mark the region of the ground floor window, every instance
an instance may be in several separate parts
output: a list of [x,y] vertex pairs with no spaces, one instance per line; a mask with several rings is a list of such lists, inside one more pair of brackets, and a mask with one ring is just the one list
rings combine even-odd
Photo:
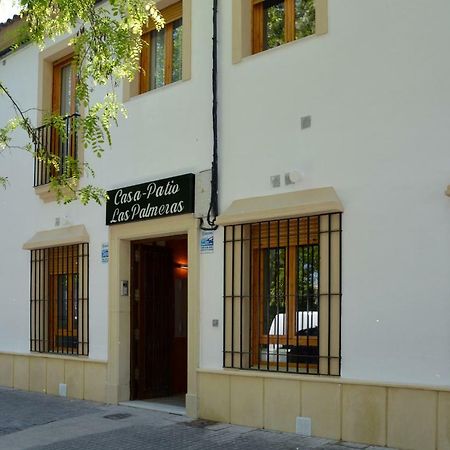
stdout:
[[87,243],[32,250],[31,255],[30,312],[30,351],[83,355],[89,355],[89,330],[88,326],[89,308],[89,247]]
[[340,375],[340,326],[341,304],[341,213],[285,219],[225,226],[224,319],[224,346],[223,367],[233,368],[334,375]]

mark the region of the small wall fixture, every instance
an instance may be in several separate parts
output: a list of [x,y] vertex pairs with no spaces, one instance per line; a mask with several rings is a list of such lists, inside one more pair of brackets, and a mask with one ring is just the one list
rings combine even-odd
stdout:
[[448,185],[446,189],[445,194],[450,197],[450,185]]
[[300,182],[302,178],[302,174],[298,171],[296,170],[295,170],[285,173],[285,185],[289,185],[294,184]]

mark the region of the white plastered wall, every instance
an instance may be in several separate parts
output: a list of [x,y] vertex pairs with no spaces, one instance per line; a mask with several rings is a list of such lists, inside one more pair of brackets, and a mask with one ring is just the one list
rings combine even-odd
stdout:
[[[450,180],[450,106],[450,65],[448,57],[450,3],[446,0],[431,0],[424,9],[423,0],[329,0],[329,32],[243,59],[240,63],[232,65],[231,2],[220,2],[219,112],[220,158],[220,209],[228,207],[234,199],[333,185],[343,204],[343,291],[342,334],[343,378],[447,386],[450,375],[449,341],[450,245],[450,201],[443,193]],[[112,188],[209,168],[211,157],[211,4],[201,0],[192,0],[192,79],[127,100],[128,116],[113,133],[113,148],[101,160],[85,155],[97,172],[96,184]],[[0,227],[0,274],[2,308],[0,334],[0,352],[28,352],[29,254],[20,248],[36,231],[53,228],[56,216],[69,224],[84,224],[90,236],[91,270],[90,303],[90,358],[107,359],[108,267],[100,262],[101,243],[109,241],[103,207],[91,206],[43,204],[32,192],[33,162],[28,154],[14,151],[2,154],[0,172],[11,177],[7,191],[0,191],[1,222]],[[215,233],[215,253],[200,256],[200,367],[220,369],[222,362],[222,228]],[[0,63],[0,79],[7,83],[24,108],[37,105],[37,78],[38,50],[27,46]],[[298,184],[271,189],[269,175],[301,170],[304,179]],[[0,98],[0,123],[12,113],[4,98]],[[312,116],[312,128],[300,131],[300,117]],[[212,319],[220,319],[220,327],[212,327]]]
[[[222,4],[221,28],[225,35],[221,40],[221,145],[220,149],[221,209],[228,207],[234,199],[331,185],[335,188],[344,205],[343,236],[342,376],[351,379],[448,386],[450,378],[450,329],[448,325],[450,285],[450,203],[444,192],[450,178],[450,127],[450,63],[445,56],[450,36],[446,20],[450,13],[450,4],[444,0],[432,0],[425,9],[422,0],[387,1],[329,0],[329,33],[323,36],[312,37],[245,58],[239,64],[231,65],[231,5]],[[207,368],[221,367],[220,338],[208,318],[222,316],[217,271],[221,270],[222,251],[219,231],[216,235],[216,259],[202,265],[202,290],[211,293],[201,312],[208,320],[203,325],[201,365]],[[292,170],[303,172],[302,181],[290,187],[283,184],[284,173]],[[282,187],[273,190],[270,185],[270,175],[282,174]],[[301,131],[300,118],[311,114],[312,128]]]

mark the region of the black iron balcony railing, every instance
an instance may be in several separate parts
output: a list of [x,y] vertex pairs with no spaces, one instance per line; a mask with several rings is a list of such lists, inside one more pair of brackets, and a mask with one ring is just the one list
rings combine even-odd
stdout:
[[35,153],[34,176],[34,187],[44,185],[49,183],[52,177],[62,174],[64,170],[68,157],[76,160],[78,156],[77,130],[76,121],[80,114],[74,114],[63,118],[63,124],[62,129],[56,127],[52,125],[46,125],[36,128],[35,135],[34,149]]

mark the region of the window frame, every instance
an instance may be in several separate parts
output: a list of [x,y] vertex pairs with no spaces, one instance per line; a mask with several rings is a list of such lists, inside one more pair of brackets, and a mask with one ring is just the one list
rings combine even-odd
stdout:
[[182,42],[180,55],[181,57],[181,75],[180,80],[175,80],[175,82],[184,79],[183,73],[185,61],[184,43],[185,35],[185,21],[183,13],[183,0],[179,0],[166,8],[160,11],[166,22],[164,28],[159,32],[164,33],[164,47],[165,51],[164,58],[164,85],[152,88],[152,79],[153,75],[151,72],[152,64],[151,60],[152,54],[152,44],[151,37],[152,33],[157,32],[156,27],[153,21],[149,21],[143,32],[142,37],[143,45],[141,53],[140,62],[141,69],[139,75],[139,94],[155,90],[159,88],[173,83],[173,35],[174,23],[181,19],[182,33]]
[[[72,158],[82,164],[78,150],[79,146],[77,128],[78,107],[76,99],[76,68],[74,64],[74,56],[71,52],[49,63],[51,76],[50,92],[48,94],[50,103],[49,108],[53,114],[61,116],[64,122],[65,134],[64,140],[59,134],[57,130],[51,125],[43,125],[35,129],[37,138],[34,145],[36,154],[45,149],[50,154],[59,158],[59,175],[64,170],[66,158]],[[48,186],[52,177],[58,175],[58,169],[54,166],[41,158],[35,157],[34,172],[34,180],[33,184],[37,194],[45,201],[50,200],[56,200],[56,194],[49,191]],[[70,107],[68,113],[63,115],[61,109],[63,84],[63,70],[69,67],[71,68],[70,79]]]
[[[232,22],[233,27],[232,38],[232,60],[233,64],[239,63],[242,59],[255,54],[264,53],[260,51],[256,52],[253,49],[253,10],[254,0],[232,0],[232,13],[233,17]],[[314,0],[315,12],[315,33],[307,37],[320,36],[328,33],[328,0]],[[302,38],[300,39],[295,39],[289,42],[299,42],[305,40]],[[256,0],[257,4],[264,0]]]
[[[265,47],[264,42],[264,12],[265,0],[253,0],[252,7],[252,53],[254,54],[276,47],[263,48]],[[314,18],[314,32],[309,35],[298,38],[296,36],[295,21],[296,17],[295,4],[295,0],[277,0],[284,5],[284,41],[281,45],[310,36],[315,35],[315,24],[316,20]]]
[[70,110],[68,116],[77,113],[76,100],[76,72],[74,62],[74,56],[72,53],[53,62],[52,92],[52,112],[55,114],[61,115],[61,101],[62,97],[61,93],[62,89],[62,73],[63,69],[69,66],[71,67],[71,75],[70,98]]

